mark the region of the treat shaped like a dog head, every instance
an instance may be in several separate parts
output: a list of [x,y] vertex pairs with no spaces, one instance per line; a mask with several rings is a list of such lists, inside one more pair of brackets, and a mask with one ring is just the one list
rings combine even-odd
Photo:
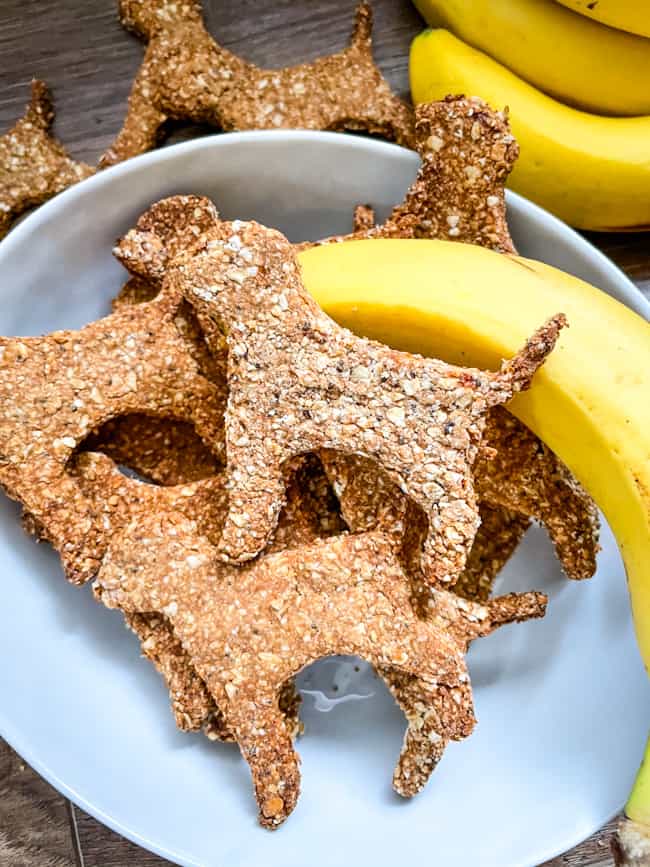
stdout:
[[[422,160],[416,179],[408,190],[402,203],[396,206],[383,224],[375,225],[373,211],[366,206],[359,206],[355,212],[353,234],[322,239],[318,244],[365,238],[429,238],[470,243],[505,253],[516,253],[506,220],[505,185],[518,155],[518,145],[510,130],[506,113],[493,110],[482,99],[448,96],[444,100],[418,105],[415,110],[415,135],[414,146]],[[306,242],[303,246],[312,246],[312,242]]]

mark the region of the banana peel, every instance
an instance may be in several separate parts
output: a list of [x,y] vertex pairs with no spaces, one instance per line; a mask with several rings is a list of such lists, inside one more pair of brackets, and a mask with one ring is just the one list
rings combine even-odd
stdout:
[[[637,638],[646,667],[650,671],[650,401],[648,391],[650,371],[650,325],[627,307],[586,283],[538,261],[498,253],[476,246],[436,240],[385,240],[373,239],[314,247],[299,254],[305,285],[324,309],[339,322],[358,333],[408,351],[437,356],[451,363],[494,368],[513,354],[539,322],[560,311],[566,314],[570,327],[563,332],[554,352],[536,375],[531,390],[517,395],[508,408],[534,431],[565,462],[601,508],[615,533],[625,565]],[[626,816],[618,838],[619,864],[650,865],[650,743],[626,808]]]
[[512,130],[520,146],[521,154],[510,178],[510,186],[578,228],[597,230],[642,230],[650,228],[650,116],[617,118],[589,114],[564,105],[538,90],[483,53],[472,48],[445,30],[428,30],[413,39],[410,55],[410,75],[412,96],[415,103],[434,101],[450,94],[478,95],[496,108],[509,107]]
[[646,37],[650,37],[650,11],[647,0],[599,0],[595,2],[591,0],[555,0],[560,4],[586,17],[613,28]]
[[[415,5],[429,25],[447,28],[466,43],[484,52],[539,89],[564,102],[598,114],[629,116],[650,114],[650,40],[601,25],[552,2],[533,0],[414,0]],[[607,65],[605,74],[603,67],[604,57]]]

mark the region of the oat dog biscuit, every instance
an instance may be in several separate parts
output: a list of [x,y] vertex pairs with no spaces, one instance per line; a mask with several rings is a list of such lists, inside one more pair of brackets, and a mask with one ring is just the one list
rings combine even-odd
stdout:
[[500,506],[534,518],[542,523],[548,532],[565,573],[571,579],[591,578],[596,568],[596,556],[599,550],[599,520],[596,505],[557,456],[524,425],[503,408],[493,410],[485,431],[484,440],[475,465],[475,482],[479,497],[496,506]]
[[[96,518],[108,540],[118,536],[125,526],[134,521],[146,520],[147,516],[178,513],[192,522],[198,535],[213,542],[218,540],[227,510],[227,496],[222,475],[214,475],[192,483],[161,487],[144,483],[123,475],[107,455],[84,452],[74,457],[71,468],[84,493],[95,509]],[[126,622],[140,639],[143,653],[155,666],[164,678],[170,693],[172,707],[178,728],[187,731],[203,730],[213,739],[232,740],[232,734],[225,725],[221,714],[164,615],[152,612],[126,613]],[[331,492],[319,461],[313,456],[306,456],[285,469],[288,482],[288,499],[270,550],[282,550],[311,542],[343,530],[343,525],[335,511]],[[281,697],[281,706],[287,717],[287,723],[294,734],[299,730],[298,701],[291,683],[287,683]]]
[[502,507],[490,505],[487,501],[480,500],[479,505],[479,512],[481,523],[476,535],[464,569],[453,586],[453,592],[468,599],[486,602],[491,595],[495,580],[515,551],[531,524],[531,518]]
[[33,79],[31,87],[31,98],[24,115],[9,132],[0,137],[0,239],[6,234],[15,218],[31,207],[40,204],[69,186],[91,175],[94,171],[90,166],[74,160],[68,156],[64,148],[49,132],[55,116],[49,90],[43,81]]
[[163,612],[209,690],[251,769],[262,824],[272,829],[285,820],[296,804],[300,781],[297,758],[278,698],[283,686],[313,660],[336,653],[359,655],[381,671],[395,671],[391,686],[410,723],[393,780],[394,788],[406,797],[414,794],[423,786],[436,763],[446,740],[468,736],[474,723],[470,686],[464,659],[468,641],[508,621],[542,615],[546,600],[540,593],[503,597],[484,607],[439,590],[429,620],[419,620],[411,606],[407,582],[394,555],[391,542],[380,534],[344,535],[281,553],[265,555],[245,568],[222,564],[212,546],[181,516],[162,513],[131,523],[111,546],[94,587],[104,604],[130,612]]
[[[359,206],[355,212],[353,234],[325,240],[319,243],[362,238],[415,237],[468,242],[506,253],[515,252],[506,221],[505,183],[519,152],[505,114],[493,110],[479,98],[448,97],[444,100],[416,107],[415,147],[422,157],[422,165],[403,202],[395,208],[386,222],[376,227],[370,206]],[[550,533],[566,574],[572,578],[587,577],[595,573],[599,520],[593,502],[565,466],[523,424],[503,410],[490,413],[490,442],[501,444],[498,463],[493,464],[484,456],[478,467],[486,500],[492,494],[492,509],[484,514],[489,526],[478,533],[467,573],[459,578],[458,589],[467,594],[481,586],[481,599],[490,586],[507,551],[513,552],[527,525],[526,514],[541,520]],[[369,493],[377,475],[370,467],[370,476],[359,484],[360,497],[356,518],[362,510],[366,515],[359,525],[349,513],[350,527],[368,529],[385,524],[367,520],[372,513],[369,500],[380,501]],[[343,512],[353,510],[349,493]],[[346,467],[345,474],[348,486],[353,467]],[[392,522],[394,528],[404,523],[403,515]]]
[[[462,568],[479,522],[470,473],[488,409],[510,399],[515,392],[527,387],[534,373],[553,346],[564,321],[561,315],[551,320],[534,335],[523,350],[497,373],[455,367],[439,361],[401,353],[351,334],[324,314],[304,289],[292,246],[280,233],[253,223],[215,221],[213,228],[194,240],[194,246],[168,263],[164,283],[170,292],[183,292],[201,321],[220,326],[227,335],[229,398],[226,422],[230,509],[222,541],[222,551],[236,563],[252,558],[264,547],[273,530],[284,496],[281,465],[294,455],[325,448],[360,453],[378,460],[411,499],[421,505],[430,527],[424,547],[425,571],[430,581],[452,582]],[[139,249],[157,246],[150,232],[130,231],[120,245],[125,259],[136,261]]]
[[[479,531],[473,547],[467,573],[459,578],[459,591],[469,595],[480,586],[482,599],[500,568],[506,561],[523,535],[529,523],[525,518],[526,513],[540,518],[539,510],[529,505],[518,511],[511,481],[510,488],[510,507],[500,508],[494,502],[491,510],[485,509],[485,518],[490,525]],[[549,528],[553,525],[555,536],[561,533],[565,514],[573,508],[572,503],[578,503],[577,520],[582,523],[582,539],[598,540],[598,518],[594,507],[585,505],[591,503],[588,496],[557,458],[553,458],[559,475],[571,480],[571,488],[576,494],[565,503],[561,497],[554,497],[547,505],[544,520]],[[528,442],[530,448],[535,441],[540,452],[544,447],[524,425],[508,414],[495,412],[490,415],[492,429],[501,426],[510,431],[509,438],[513,442],[512,429],[520,428],[520,440]],[[183,225],[187,218],[186,214],[181,213],[181,205],[173,200],[166,200],[152,208],[151,212],[159,208],[162,213],[176,213],[174,220],[163,220],[163,225],[157,232],[169,240],[169,224]],[[501,462],[498,469],[497,484],[508,477],[507,460],[518,461],[520,456],[516,450],[501,451]],[[127,244],[125,252],[118,248],[118,253],[130,267],[147,272],[151,262],[145,261],[146,269],[140,260],[141,252],[129,258],[130,249]],[[597,547],[594,540],[591,551],[585,545],[583,577],[594,572]],[[168,256],[161,243],[159,253],[159,260],[154,271],[155,278],[160,281]],[[476,213],[473,223],[478,229],[491,227],[489,215],[479,209]],[[372,213],[368,206],[359,206],[355,213],[355,219],[362,219],[368,223],[372,222]],[[145,215],[138,224],[139,229],[155,228],[152,217]],[[575,575],[575,571],[567,561],[568,551],[563,551],[560,558],[568,574]],[[374,522],[369,523],[352,523],[356,529],[383,526]],[[368,497],[368,491],[374,483],[365,481],[361,486],[363,497]],[[483,461],[482,468],[487,479],[491,471],[489,462]],[[433,238],[440,226],[431,224],[426,228]],[[522,480],[517,468],[512,466],[511,479]],[[434,185],[427,189],[429,197],[433,199],[437,194]],[[524,480],[528,490],[535,490],[535,481]],[[463,100],[463,110],[469,111],[467,101]],[[410,527],[411,540],[415,535],[414,528]],[[405,227],[402,223],[396,223],[397,230]],[[377,475],[373,470],[371,474],[376,483]],[[348,476],[352,470],[351,466],[346,472]],[[548,510],[555,508],[555,515]],[[409,193],[406,201],[412,201]],[[551,460],[551,452],[545,451]],[[567,482],[565,490],[570,490]],[[503,226],[508,231],[504,221]],[[417,515],[412,520],[417,521]],[[526,496],[522,491],[522,498]]]
[[99,562],[95,552],[101,550],[102,531],[76,479],[68,472],[67,463],[75,450],[91,432],[115,416],[134,413],[168,416],[191,422],[207,444],[222,442],[223,416],[223,393],[200,374],[173,319],[181,300],[162,293],[154,302],[128,308],[75,331],[56,332],[40,338],[0,338],[0,482],[10,496],[22,503],[60,554],[69,580],[79,584],[92,576]]
[[[428,238],[471,243],[504,253],[516,253],[506,220],[505,185],[519,152],[517,143],[510,130],[506,113],[493,110],[482,99],[449,96],[440,101],[418,105],[415,110],[415,125],[414,148],[421,157],[422,163],[415,180],[407,192],[402,203],[396,206],[383,224],[375,225],[372,209],[367,205],[358,207],[355,212],[353,234],[323,239],[318,244],[365,238]],[[300,246],[312,246],[311,241]]]
[[226,131],[254,129],[294,128],[342,130],[359,130],[378,134],[408,145],[412,136],[412,109],[395,96],[372,59],[370,6],[366,3],[359,4],[350,45],[338,53],[293,67],[264,70],[244,60],[218,44],[205,28],[199,0],[120,0],[120,22],[148,42],[145,56],[132,88],[127,115],[117,139],[101,159],[100,165],[110,165],[150,149],[158,143],[163,123],[170,118],[211,124]]
[[[558,458],[531,432],[504,408],[495,406],[488,414],[483,438],[473,470],[474,485],[481,505],[483,528],[478,531],[464,572],[459,577],[454,590],[472,598],[487,599],[493,580],[516,547],[533,517],[544,525],[555,545],[558,558],[567,576],[573,579],[589,578],[595,571],[598,546],[598,517],[593,501],[573,479]],[[422,513],[407,497],[395,482],[370,459],[325,450],[321,454],[322,461],[339,500],[343,518],[354,532],[377,530],[391,534],[400,544],[406,571],[411,577],[418,574],[418,553],[427,528]]]

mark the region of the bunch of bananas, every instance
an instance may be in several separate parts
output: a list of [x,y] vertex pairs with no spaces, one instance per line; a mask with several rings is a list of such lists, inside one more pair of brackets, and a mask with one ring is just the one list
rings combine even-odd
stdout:
[[450,93],[481,96],[494,107],[510,107],[512,129],[521,147],[521,156],[511,177],[511,186],[579,229],[635,231],[650,229],[650,3],[645,0],[500,0],[415,0],[416,6],[433,29],[424,31],[412,42],[410,62],[411,89],[415,103],[437,100]]

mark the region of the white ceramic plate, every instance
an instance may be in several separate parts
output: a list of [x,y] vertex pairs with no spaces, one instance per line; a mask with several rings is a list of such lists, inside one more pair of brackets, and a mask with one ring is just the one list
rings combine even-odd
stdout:
[[[132,840],[182,864],[206,867],[330,867],[432,863],[453,867],[521,867],[538,864],[584,839],[621,808],[639,762],[650,713],[650,689],[635,645],[622,564],[610,531],[605,527],[597,577],[576,585],[563,579],[543,531],[531,531],[500,580],[500,589],[539,588],[550,594],[549,614],[543,621],[508,627],[472,646],[470,657],[479,725],[470,740],[451,746],[425,791],[408,803],[391,793],[390,780],[405,724],[385,689],[366,669],[323,661],[303,674],[305,737],[298,743],[303,762],[303,794],[291,819],[274,835],[259,829],[247,767],[234,748],[176,732],[162,683],[150,665],[139,659],[137,641],[123,628],[120,616],[95,604],[89,591],[66,585],[53,552],[22,535],[15,505],[0,500],[0,732],[30,764],[81,807]],[[222,135],[168,148],[128,162],[70,189],[25,220],[0,246],[0,334],[31,334],[82,324],[104,313],[125,274],[109,253],[114,240],[151,201],[178,191],[210,195],[226,217],[255,218],[284,230],[294,240],[349,230],[353,205],[370,201],[382,217],[402,196],[418,167],[414,153],[368,139],[325,133],[279,132]],[[629,281],[603,256],[560,222],[518,196],[509,196],[511,227],[521,251],[586,278],[647,316],[648,306]],[[331,704],[325,699],[350,693],[372,697]]]

